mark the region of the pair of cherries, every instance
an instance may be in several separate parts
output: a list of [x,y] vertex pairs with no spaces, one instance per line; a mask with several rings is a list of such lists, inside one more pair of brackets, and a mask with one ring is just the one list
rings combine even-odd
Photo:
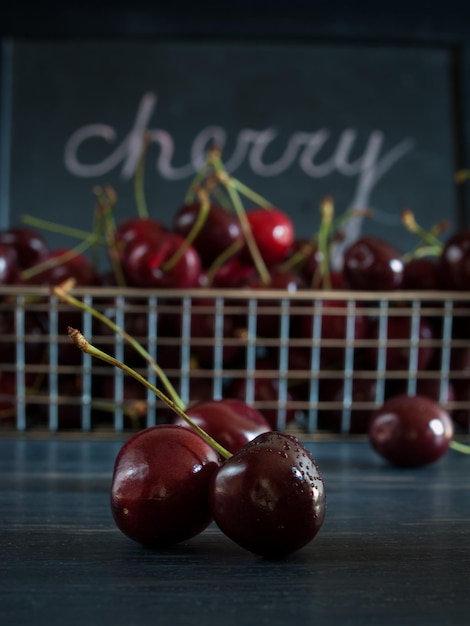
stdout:
[[177,420],[172,424],[154,426],[138,432],[123,445],[116,459],[111,488],[111,508],[116,525],[128,537],[148,547],[163,548],[188,540],[200,533],[214,520],[224,534],[247,550],[267,558],[283,557],[307,545],[321,529],[326,509],[326,494],[320,471],[310,452],[293,436],[271,430],[260,414],[237,400],[215,400],[198,404],[187,410],[194,424],[213,425],[218,433],[233,432],[224,438],[234,452],[213,446],[191,427],[183,426],[184,420]]

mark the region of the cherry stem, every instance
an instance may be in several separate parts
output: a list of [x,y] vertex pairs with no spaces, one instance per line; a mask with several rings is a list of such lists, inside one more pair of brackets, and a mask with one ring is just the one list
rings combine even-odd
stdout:
[[452,440],[449,445],[450,448],[461,453],[466,454],[470,454],[470,446],[454,440]]
[[289,257],[279,266],[282,271],[287,271],[302,265],[302,264],[308,256],[314,249],[314,241],[310,240],[303,245]]
[[[23,223],[39,229],[57,233],[77,239],[82,240],[88,240],[93,233],[72,227],[62,225],[40,218],[29,215],[23,215],[21,219]],[[102,241],[97,243],[106,243]]]
[[317,287],[322,280],[323,282],[323,288],[327,290],[331,289],[330,266],[329,258],[330,250],[329,241],[334,214],[334,205],[331,197],[326,197],[322,202],[320,206],[321,216],[321,222],[318,234],[318,247],[320,254],[320,262],[312,280],[312,286]]
[[252,233],[251,228],[238,192],[231,183],[231,178],[224,170],[218,171],[218,177],[220,181],[226,188],[229,194],[231,201],[240,223],[244,235],[245,241],[257,271],[263,284],[268,285],[270,281],[270,274],[260,252]]
[[61,301],[90,314],[96,319],[108,326],[111,330],[124,338],[144,359],[152,368],[157,375],[162,381],[173,402],[181,409],[185,409],[185,405],[181,399],[165,374],[158,364],[137,340],[96,309],[88,305],[84,302],[70,295],[69,291],[73,286],[73,281],[66,281],[60,285],[53,287],[52,292]]
[[46,260],[23,271],[20,276],[22,280],[27,280],[44,272],[67,262],[80,255],[96,243],[96,237],[94,234],[88,235],[88,239],[80,243],[80,244],[58,256]]
[[340,215],[340,216],[333,220],[331,227],[331,232],[336,233],[343,225],[345,223],[354,218],[360,217],[364,217],[369,218],[373,217],[373,211],[369,209],[365,208],[353,208],[346,211]]
[[436,236],[433,231],[427,231],[417,223],[414,215],[412,211],[406,208],[402,213],[402,222],[405,226],[411,233],[415,234],[423,240],[423,242],[429,246],[433,247],[440,251],[442,248],[442,243]]
[[114,191],[111,187],[107,186],[104,191],[100,188],[95,188],[95,192],[98,197],[98,201],[97,212],[99,219],[98,227],[103,229],[106,242],[106,247],[111,263],[113,272],[117,285],[121,287],[126,286],[126,281],[115,243],[115,237],[116,227],[113,214],[115,206],[117,202],[117,197]]
[[150,146],[151,136],[147,130],[143,136],[142,148],[139,160],[136,169],[134,180],[134,192],[138,216],[143,219],[149,218],[149,213],[146,201],[145,190],[145,166],[149,144]]
[[243,245],[243,241],[239,240],[236,240],[228,247],[214,260],[212,264],[209,268],[206,273],[206,286],[210,286],[213,282],[215,276],[218,270],[228,261],[240,251]]
[[181,259],[194,241],[206,222],[210,209],[210,203],[208,195],[203,189],[198,190],[198,195],[200,206],[197,218],[191,230],[185,238],[183,243],[173,255],[173,256],[164,263],[161,268],[163,272],[170,271]]
[[135,370],[128,366],[122,362],[89,343],[80,331],[69,326],[68,329],[68,336],[76,346],[84,352],[120,369],[134,378],[152,392],[172,410],[179,416],[187,422],[189,426],[207,442],[222,458],[227,459],[231,458],[232,454],[217,442],[205,431],[201,428],[186,414],[184,410],[177,405],[172,400]]

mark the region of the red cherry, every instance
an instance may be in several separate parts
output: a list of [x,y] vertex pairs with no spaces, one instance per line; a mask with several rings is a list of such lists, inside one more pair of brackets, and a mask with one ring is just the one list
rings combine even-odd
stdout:
[[42,236],[33,229],[22,227],[15,227],[0,232],[0,244],[6,244],[12,246],[15,250],[17,254],[17,261],[19,269],[25,269],[43,261],[46,258],[49,251],[46,243]]
[[369,423],[369,440],[374,450],[380,455],[396,466],[417,467],[432,463],[439,459],[447,452],[454,433],[453,422],[447,411],[435,401],[428,397],[416,395],[399,395],[385,401],[382,407],[375,411]]
[[[233,399],[221,399],[199,402],[190,406],[186,411],[191,419],[229,452],[234,453],[260,434],[271,430],[270,425],[261,413],[250,407],[239,400]],[[174,422],[182,426],[190,427],[184,419],[177,417]],[[255,420],[252,414],[256,414]]]
[[17,253],[13,246],[4,243],[0,243],[0,285],[14,284],[17,280],[18,275],[17,270]]
[[[222,253],[239,241],[241,250],[243,239],[242,231],[239,220],[235,216],[216,204],[211,204],[205,221],[192,244],[201,257],[203,267],[208,268]],[[201,211],[201,204],[196,202],[182,206],[175,215],[173,223],[173,231],[184,238],[189,235],[198,219]]]
[[295,237],[294,225],[288,216],[283,212],[277,209],[273,208],[271,209],[252,209],[246,213],[253,237],[258,247],[260,253],[266,265],[271,266],[275,265],[283,261],[287,256],[292,247]]
[[126,255],[122,262],[123,269],[130,286],[149,288],[190,288],[199,286],[200,282],[202,266],[200,257],[194,247],[189,246],[178,260],[169,267],[165,267],[166,263],[174,258],[175,253],[179,251],[184,243],[184,239],[178,235],[169,233],[137,239],[126,248]]
[[[69,279],[74,279],[77,286],[95,286],[99,285],[99,275],[92,262],[89,258],[81,254],[76,254],[68,258],[66,257],[72,251],[67,248],[58,248],[48,253],[47,256],[40,262],[51,262],[52,266],[42,270],[25,281],[28,284],[48,285],[46,286],[58,285]],[[32,269],[37,266],[32,266]]]
[[345,251],[343,272],[346,280],[351,288],[369,291],[381,291],[398,289],[402,286],[404,270],[404,261],[400,252],[388,242],[378,237],[364,236],[357,240]]
[[159,425],[139,431],[123,445],[117,456],[113,474],[110,498],[113,517],[119,529],[130,538],[139,543],[153,547],[166,547],[190,539],[208,526],[212,519],[209,503],[209,488],[213,475],[221,463],[217,453],[194,431],[174,425]]
[[440,254],[438,268],[440,287],[445,290],[461,290],[468,291],[470,288],[470,229],[459,231],[447,240]]
[[323,480],[318,467],[309,451],[293,436],[277,432],[269,432],[258,436],[221,465],[214,475],[210,495],[211,508],[215,521],[223,533],[245,549],[262,556],[272,558],[283,557],[307,545],[318,533],[323,523],[326,509],[326,495]]
[[125,257],[127,246],[138,240],[145,239],[152,236],[160,235],[167,230],[156,220],[150,217],[146,218],[134,217],[121,222],[116,229],[114,235],[114,244],[122,257]]

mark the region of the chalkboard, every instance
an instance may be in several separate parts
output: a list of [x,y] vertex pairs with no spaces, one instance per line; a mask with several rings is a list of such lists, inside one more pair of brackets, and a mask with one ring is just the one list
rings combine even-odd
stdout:
[[[446,217],[458,228],[457,190],[454,180],[458,131],[455,124],[452,50],[446,46],[297,41],[146,39],[31,39],[3,41],[1,132],[2,150],[0,225],[18,223],[24,213],[89,230],[95,205],[94,186],[108,184],[118,192],[117,220],[136,212],[133,178],[143,129],[151,130],[153,140],[148,152],[145,175],[146,198],[151,213],[169,225],[212,140],[223,146],[222,156],[231,173],[291,215],[299,235],[313,234],[318,227],[320,201],[327,195],[332,196],[338,214],[353,206],[372,208],[375,219],[354,222],[348,232],[349,241],[362,232],[381,233],[407,250],[416,240],[404,231],[399,214],[408,207],[427,228]],[[65,242],[57,235],[47,234],[52,246]]]

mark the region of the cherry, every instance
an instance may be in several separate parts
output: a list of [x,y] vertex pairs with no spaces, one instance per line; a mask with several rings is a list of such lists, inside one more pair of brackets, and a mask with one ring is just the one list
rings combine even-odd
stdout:
[[318,533],[323,523],[326,510],[326,494],[321,474],[309,451],[293,436],[278,432],[269,432],[258,436],[222,464],[214,474],[210,494],[210,503],[215,522],[224,533],[239,545],[256,554],[270,558],[283,557],[307,545]]
[[146,546],[162,548],[187,540],[204,530],[213,519],[209,503],[209,487],[213,476],[220,464],[220,459],[215,450],[193,431],[176,425],[158,425],[143,430],[132,436],[121,448],[116,459],[113,473],[110,497],[112,514],[119,529],[131,539]]
[[17,254],[13,246],[5,243],[0,243],[0,285],[14,284],[17,280]]
[[[281,262],[286,258],[292,247],[295,237],[295,232],[293,224],[290,218],[283,212],[274,208],[269,209],[259,208],[246,211],[246,216],[254,239],[262,258],[266,264],[271,267]],[[248,250],[245,250],[244,256],[249,255]]]
[[43,261],[47,257],[49,250],[44,238],[34,229],[23,227],[12,227],[0,232],[0,244],[6,244],[12,246],[15,250],[17,254],[17,261],[19,269],[25,269]]
[[126,249],[126,254],[122,261],[123,269],[130,286],[149,288],[190,288],[199,286],[202,267],[200,256],[192,245],[188,246],[177,260],[174,255],[180,251],[185,242],[184,238],[172,233],[166,233],[134,240]]
[[375,411],[370,421],[368,434],[370,443],[376,452],[391,463],[398,466],[417,467],[432,463],[441,458],[447,451],[453,438],[454,430],[452,419],[448,413],[440,404],[428,397],[417,395],[399,395],[386,400],[382,407]]
[[461,290],[468,291],[470,288],[470,229],[457,232],[446,241],[440,255],[438,265],[439,279],[441,288],[445,290]]
[[59,248],[49,252],[45,258],[39,263],[32,266],[25,270],[23,274],[23,282],[27,284],[44,285],[50,286],[54,285],[58,285],[72,278],[77,286],[95,286],[99,285],[99,275],[92,262],[89,258],[82,254],[74,254],[72,249],[67,248]]
[[120,223],[115,230],[114,235],[114,244],[121,258],[125,257],[127,247],[134,242],[155,235],[160,235],[166,231],[163,225],[153,218],[149,217],[134,217],[125,220]]
[[404,263],[402,255],[395,247],[388,242],[380,238],[371,236],[363,236],[356,241],[344,252],[344,265],[343,270],[346,281],[352,288],[369,291],[381,291],[398,289],[402,286],[404,270]]
[[224,288],[229,289],[243,286],[249,278],[253,276],[256,271],[253,265],[244,263],[237,255],[226,262],[210,277],[206,275],[206,282],[208,286],[215,288]]
[[[210,267],[215,260],[228,249],[239,243],[239,250],[241,250],[243,242],[243,233],[238,219],[233,214],[212,202],[209,206],[207,216],[192,244],[199,254],[204,268]],[[201,203],[194,202],[189,204],[184,204],[178,211],[174,217],[173,224],[173,231],[184,238],[188,237],[197,223],[201,210]]]
[[424,257],[422,258],[413,258],[405,263],[403,277],[402,289],[417,290],[439,290],[438,268],[438,264],[435,257]]
[[[260,434],[271,430],[269,423],[260,412],[237,399],[225,399],[204,401],[193,404],[186,409],[186,414],[221,445],[230,452],[234,453]],[[190,428],[187,422],[178,415],[174,423]]]

